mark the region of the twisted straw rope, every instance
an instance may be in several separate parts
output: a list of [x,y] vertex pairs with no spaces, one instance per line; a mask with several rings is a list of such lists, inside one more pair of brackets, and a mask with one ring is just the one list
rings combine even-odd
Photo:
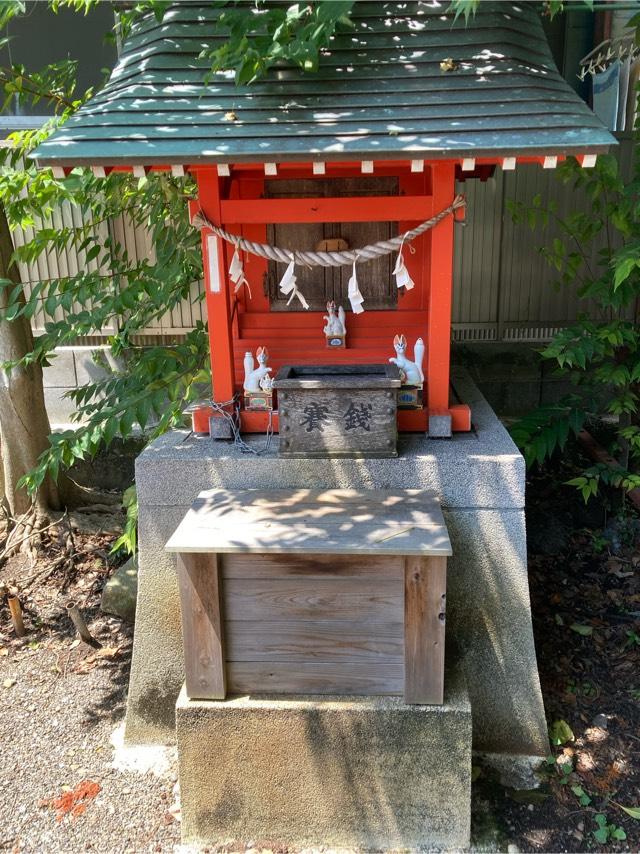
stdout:
[[398,249],[405,242],[411,241],[437,224],[458,209],[466,206],[466,201],[463,196],[457,195],[452,204],[418,226],[397,237],[371,244],[356,250],[348,250],[337,252],[296,251],[286,250],[272,245],[254,242],[230,233],[211,223],[201,210],[193,217],[193,223],[196,227],[209,229],[218,236],[240,249],[270,260],[286,263],[293,261],[297,264],[312,266],[334,267],[350,265],[355,261],[363,261],[386,255]]

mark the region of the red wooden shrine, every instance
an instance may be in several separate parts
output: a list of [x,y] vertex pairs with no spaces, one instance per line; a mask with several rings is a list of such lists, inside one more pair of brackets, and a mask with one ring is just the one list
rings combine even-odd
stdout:
[[[251,86],[237,84],[232,72],[211,72],[208,45],[213,51],[226,43],[227,23],[210,3],[169,3],[161,16],[148,12],[132,28],[110,80],[105,87],[36,149],[37,164],[50,166],[58,179],[80,164],[102,179],[113,169],[143,176],[149,170],[169,170],[178,177],[189,171],[197,180],[200,196],[191,209],[232,234],[294,250],[314,250],[317,246],[294,246],[268,237],[278,224],[291,235],[296,231],[285,224],[323,224],[322,234],[340,234],[340,223],[381,223],[380,232],[396,227],[399,235],[452,205],[456,177],[486,176],[489,168],[515,169],[517,163],[535,162],[550,170],[570,154],[589,166],[616,141],[557,71],[537,11],[522,3],[503,15],[503,4],[486,1],[467,20],[437,3],[353,3],[353,28],[336,28],[317,74],[306,74],[296,65],[279,62]],[[366,302],[385,282],[379,275],[367,290],[367,261],[356,265],[365,313],[354,316],[347,304],[347,349],[326,347],[318,299],[307,313],[294,303],[287,310],[263,289],[266,274],[271,285],[275,267],[248,253],[242,259],[253,297],[230,286],[228,271],[233,248],[208,230],[202,232],[214,399],[219,404],[242,394],[244,353],[266,345],[273,376],[283,364],[384,363],[393,355],[393,337],[404,332],[411,350],[418,336],[425,342],[423,410],[400,410],[398,427],[405,431],[425,431],[434,415],[437,435],[471,426],[468,406],[452,397],[449,378],[454,215],[450,215],[414,241],[403,257],[415,286],[410,292],[389,290]],[[279,195],[266,187],[266,180],[344,180],[344,193],[336,193],[327,182],[317,196],[292,197],[292,186]],[[386,178],[396,195],[357,195],[360,175]],[[249,433],[267,430],[270,416],[265,411],[243,411],[241,428]],[[323,294],[344,286],[344,276],[325,275]]]
[[[420,410],[405,410],[397,413],[400,431],[426,431],[429,415],[451,415],[452,430],[465,431],[471,428],[470,408],[463,402],[452,400],[449,379],[454,215],[450,215],[411,243],[415,251],[404,251],[405,262],[416,287],[409,292],[399,289],[397,306],[388,310],[367,310],[366,261],[358,263],[358,276],[365,303],[362,315],[347,311],[347,348],[326,348],[321,311],[273,311],[263,285],[269,262],[250,253],[243,255],[244,270],[251,289],[251,298],[244,286],[236,295],[228,271],[234,247],[203,227],[202,240],[214,400],[221,403],[242,392],[244,352],[266,345],[274,376],[283,364],[359,364],[387,362],[393,354],[393,336],[403,332],[411,345],[420,336],[426,345],[424,373],[424,407]],[[412,160],[373,163],[373,175],[397,177],[399,196],[264,198],[265,169],[262,164],[244,164],[223,169],[229,175],[220,175],[217,166],[195,166],[190,169],[197,175],[199,198],[191,207],[192,216],[201,209],[211,223],[254,241],[267,243],[267,223],[330,223],[395,221],[400,235],[449,206],[455,197],[455,169],[458,161],[423,162],[422,171],[412,171]],[[320,178],[353,178],[362,175],[361,162],[326,163]],[[240,411],[243,432],[266,432],[270,414],[258,411]],[[278,164],[276,177],[313,179],[315,173],[311,163]],[[273,413],[273,428],[278,430],[277,411]],[[461,218],[465,209],[457,210],[455,217]],[[295,249],[308,250],[314,246],[300,246]]]

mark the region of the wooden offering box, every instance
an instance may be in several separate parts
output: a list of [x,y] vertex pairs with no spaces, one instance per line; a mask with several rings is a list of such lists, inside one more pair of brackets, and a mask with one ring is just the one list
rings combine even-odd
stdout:
[[443,685],[446,585],[446,558],[452,550],[437,498],[422,490],[293,490],[203,491],[165,547],[178,554],[178,578],[181,598],[187,695],[193,699],[223,699],[227,693],[374,695],[401,695],[409,703],[442,703]]
[[401,384],[400,373],[395,364],[372,365],[288,366],[281,368],[276,377],[274,385],[278,392],[280,443],[280,455],[290,457],[397,457],[397,394]]

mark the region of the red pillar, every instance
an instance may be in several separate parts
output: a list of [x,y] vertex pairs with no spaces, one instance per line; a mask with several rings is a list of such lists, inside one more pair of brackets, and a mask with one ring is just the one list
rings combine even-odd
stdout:
[[[428,310],[427,388],[428,414],[447,416],[449,411],[450,352],[452,295],[454,216],[447,216],[431,231],[431,256]],[[435,211],[439,211],[451,204],[455,194],[455,165],[451,161],[434,164],[432,188]]]
[[[209,229],[202,229],[202,247],[209,335],[213,398],[217,402],[222,403],[232,399],[235,389],[231,311],[227,272],[227,255],[224,241],[212,234]],[[215,169],[198,171],[199,206],[212,224],[221,226],[220,191],[220,180]]]

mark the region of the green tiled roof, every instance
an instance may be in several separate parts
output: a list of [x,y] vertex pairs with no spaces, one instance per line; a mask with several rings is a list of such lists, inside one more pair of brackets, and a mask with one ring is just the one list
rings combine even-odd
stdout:
[[[214,32],[218,11],[208,4],[175,3],[160,22],[151,14],[136,24],[108,83],[87,105],[36,150],[39,163],[55,165],[182,164],[208,162],[377,159],[544,155],[605,152],[616,140],[562,78],[554,65],[539,17],[529,3],[484,1],[468,24],[446,12],[448,2],[422,2],[356,2],[353,14],[355,29],[336,35],[316,74],[285,65],[272,69],[267,78],[247,87],[236,87],[232,73],[217,73],[205,83],[206,62],[197,58],[203,47],[221,43],[225,36]],[[451,57],[456,70],[443,72],[440,63]]]

